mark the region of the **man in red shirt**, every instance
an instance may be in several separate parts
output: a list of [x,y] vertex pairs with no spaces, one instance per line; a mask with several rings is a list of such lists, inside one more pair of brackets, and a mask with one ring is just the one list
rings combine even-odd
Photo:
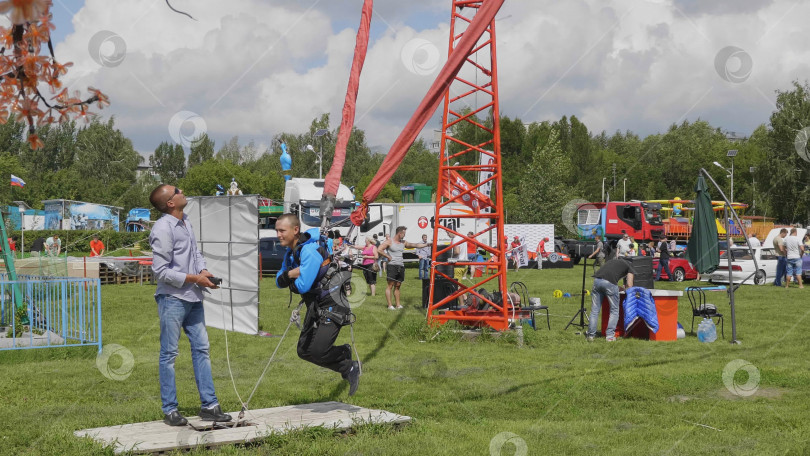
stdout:
[[102,241],[100,241],[98,235],[93,235],[93,239],[90,243],[91,252],[90,257],[102,256],[105,250],[105,247]]
[[539,242],[536,250],[537,256],[537,269],[542,269],[542,263],[543,259],[548,255],[545,249],[545,243],[549,241],[549,237],[545,237]]

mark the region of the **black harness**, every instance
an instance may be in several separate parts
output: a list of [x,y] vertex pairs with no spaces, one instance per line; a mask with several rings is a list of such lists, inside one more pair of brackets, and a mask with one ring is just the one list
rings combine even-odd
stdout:
[[[333,323],[339,326],[345,326],[351,324],[355,321],[347,295],[350,291],[351,272],[340,267],[339,263],[329,253],[326,237],[321,235],[318,240],[318,252],[323,259],[318,272],[312,286],[308,292],[302,294],[297,291],[293,280],[289,284],[291,292],[301,294],[308,306],[315,303],[319,324]],[[300,266],[300,260],[301,252],[304,246],[302,242],[291,253],[293,264]],[[303,234],[299,241],[305,241]]]

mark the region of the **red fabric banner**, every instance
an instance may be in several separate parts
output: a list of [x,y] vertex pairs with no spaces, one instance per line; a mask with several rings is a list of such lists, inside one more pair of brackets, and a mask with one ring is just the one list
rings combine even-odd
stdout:
[[373,0],[365,0],[362,9],[361,20],[356,39],[355,51],[342,113],[342,119],[338,135],[333,163],[325,179],[324,194],[334,197],[338,190],[343,169],[345,164],[346,148],[354,125],[356,106],[356,101],[359,88],[359,80],[368,48],[370,24],[373,8]]
[[[445,197],[449,199],[454,198],[473,187],[457,172],[450,169],[447,173],[448,186],[444,188]],[[489,197],[476,190],[472,190],[455,200],[469,207],[477,214],[482,209],[488,207],[494,207],[494,205]]]
[[489,0],[483,2],[473,20],[452,52],[449,56],[447,61],[427,93],[406,125],[390,149],[379,170],[363,194],[361,207],[352,213],[352,222],[358,226],[363,223],[369,203],[373,202],[401,164],[406,153],[437,108],[447,90],[480,38],[494,19],[504,0]]

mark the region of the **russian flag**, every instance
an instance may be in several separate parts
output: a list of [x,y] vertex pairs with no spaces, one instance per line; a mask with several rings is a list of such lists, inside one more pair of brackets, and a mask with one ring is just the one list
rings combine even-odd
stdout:
[[25,187],[25,182],[20,178],[12,174],[11,177],[11,186],[17,186],[21,188]]

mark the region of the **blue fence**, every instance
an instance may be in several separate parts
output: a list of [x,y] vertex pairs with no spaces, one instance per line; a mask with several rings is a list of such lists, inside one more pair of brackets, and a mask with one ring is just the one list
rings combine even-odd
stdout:
[[[7,274],[0,274],[0,350],[82,346],[97,346],[100,353],[102,346],[100,279],[83,278],[59,278],[19,275],[16,281],[8,280]],[[25,309],[17,313],[15,303],[19,301],[18,292]]]

